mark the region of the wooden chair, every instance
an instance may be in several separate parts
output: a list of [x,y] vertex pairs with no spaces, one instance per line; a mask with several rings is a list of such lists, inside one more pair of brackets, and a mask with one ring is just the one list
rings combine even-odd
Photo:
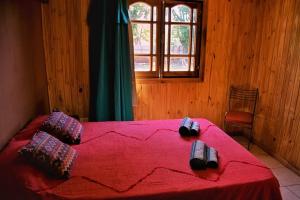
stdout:
[[229,125],[237,127],[246,128],[250,130],[250,133],[248,143],[248,150],[250,147],[250,143],[252,142],[253,136],[253,129],[255,112],[257,99],[259,94],[258,89],[254,89],[252,90],[248,89],[244,89],[231,86],[230,88],[229,103],[229,110],[225,113],[224,122],[224,128],[225,132],[226,130]]

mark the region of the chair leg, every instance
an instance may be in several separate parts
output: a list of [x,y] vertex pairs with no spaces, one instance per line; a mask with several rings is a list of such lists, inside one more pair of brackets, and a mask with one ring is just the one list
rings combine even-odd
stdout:
[[223,122],[223,129],[225,133],[227,133],[227,129],[225,119]]
[[248,148],[246,149],[250,150],[250,146],[253,141],[252,142],[253,138],[253,130],[251,127],[250,132],[250,136],[248,142]]

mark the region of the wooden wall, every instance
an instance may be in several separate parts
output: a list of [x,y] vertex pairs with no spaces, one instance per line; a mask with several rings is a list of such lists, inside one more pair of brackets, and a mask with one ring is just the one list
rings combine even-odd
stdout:
[[251,46],[255,37],[256,29],[255,22],[257,17],[255,11],[256,3],[251,0],[243,1],[238,0],[230,1],[218,1],[210,0],[208,3],[208,13],[206,51],[206,62],[203,82],[172,82],[137,84],[138,102],[135,112],[136,119],[151,118],[149,119],[172,118],[181,118],[185,115],[193,117],[205,117],[217,124],[221,125],[227,105],[226,101],[230,84],[249,85],[248,77],[244,75],[249,74],[250,68],[253,58],[254,51]]
[[261,93],[259,108],[255,130],[256,134],[255,137],[257,141],[265,147],[265,149],[274,154],[281,159],[286,161],[300,172],[300,100],[299,96],[300,90],[300,0],[277,0],[275,1],[265,1],[260,8],[260,16],[257,22],[257,31],[254,43],[255,54],[249,75],[249,81],[251,85],[259,88]]
[[[299,70],[300,54],[300,24],[300,1],[296,0],[208,0],[208,12],[205,72],[203,82],[137,82],[137,102],[134,109],[136,119],[158,119],[181,118],[186,115],[193,117],[204,117],[221,126],[227,106],[228,89],[231,84],[253,87],[258,87],[261,95],[259,100],[255,132],[255,140],[262,145],[265,149],[293,166],[296,170],[300,170],[300,158],[297,154],[300,150],[300,105],[299,90],[300,74]],[[78,114],[82,117],[88,117],[88,54],[86,17],[88,1],[84,0],[51,0],[49,4],[42,6],[43,15],[44,39],[49,87],[50,104],[51,108],[58,107],[71,114]]]
[[48,4],[42,4],[42,13],[44,40],[45,52],[45,58],[47,66],[48,85],[50,104],[50,109],[58,108],[70,114],[77,114],[82,117],[86,117],[88,114],[88,101],[89,89],[88,85],[89,81],[88,56],[88,28],[86,22],[89,0],[50,0]]
[[39,114],[44,114],[48,112],[48,97],[43,45],[43,39],[41,15],[40,4],[40,0],[1,0],[0,5],[0,92],[0,150],[4,146],[7,141],[32,118]]

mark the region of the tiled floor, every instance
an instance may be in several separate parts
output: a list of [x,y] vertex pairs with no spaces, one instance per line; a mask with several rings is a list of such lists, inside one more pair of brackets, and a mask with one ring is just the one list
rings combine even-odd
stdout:
[[[250,152],[263,162],[269,167],[270,167],[274,174],[276,176],[280,183],[283,200],[300,200],[300,177],[292,171],[287,168],[274,158],[272,157],[257,146],[255,145],[251,145]],[[245,138],[241,136],[236,136],[238,137],[234,137],[235,140],[245,147],[247,147],[247,142],[249,141]]]

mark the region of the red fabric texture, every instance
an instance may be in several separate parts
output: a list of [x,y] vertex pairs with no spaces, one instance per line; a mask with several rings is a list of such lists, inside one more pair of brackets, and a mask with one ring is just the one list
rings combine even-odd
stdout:
[[225,117],[225,121],[231,123],[239,123],[248,124],[252,124],[252,119],[253,115],[252,114],[248,112],[236,111],[230,111],[226,113]]
[[[8,199],[132,199],[181,199],[190,200],[194,199],[225,200],[241,199],[246,200],[269,199],[276,200],[281,198],[278,181],[269,169],[246,150],[228,136],[221,130],[210,122],[204,119],[193,119],[201,125],[201,134],[197,137],[182,138],[177,131],[181,120],[134,121],[130,122],[91,122],[83,124],[85,130],[80,145],[71,145],[78,151],[78,157],[74,164],[70,179],[57,179],[48,176],[17,155],[17,151],[28,142],[46,117],[40,117],[35,120],[25,129],[16,135],[0,155],[0,185],[1,198]],[[218,169],[210,169],[199,171],[193,171],[189,165],[189,159],[192,141],[199,139],[218,150],[220,165]]]

